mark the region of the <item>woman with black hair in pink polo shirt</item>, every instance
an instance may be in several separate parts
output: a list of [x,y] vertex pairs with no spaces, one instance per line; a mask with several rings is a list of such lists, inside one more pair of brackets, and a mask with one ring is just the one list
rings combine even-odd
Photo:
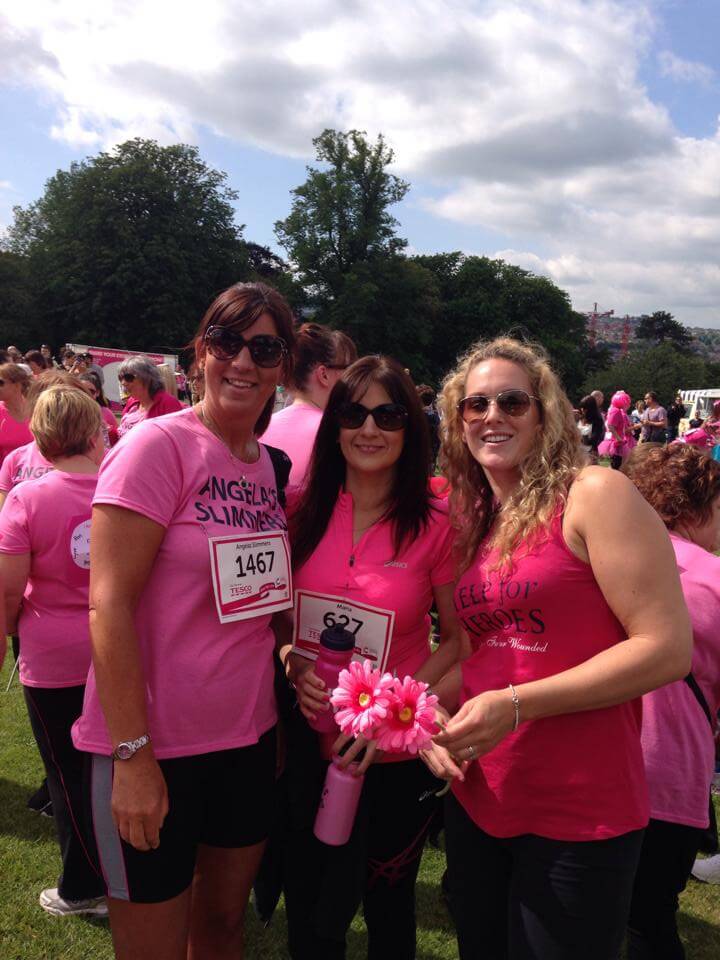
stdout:
[[[294,649],[288,660],[288,675],[296,686],[301,711],[308,720],[329,709],[329,692],[313,669],[312,644],[327,615],[341,611],[362,624],[356,634],[356,646],[376,667],[433,684],[464,654],[466,642],[452,604],[455,564],[452,552],[454,533],[450,526],[446,504],[432,496],[427,483],[429,438],[421,403],[410,376],[391,358],[371,356],[360,359],[344,372],[329,397],[311,457],[308,478],[290,512],[295,592]],[[359,737],[343,756],[341,765],[347,766],[365,749],[356,773],[366,772],[355,827],[347,845],[331,849],[312,837],[312,824],[330,754],[341,749],[348,738],[315,734],[302,722],[305,732],[290,727],[288,753],[294,828],[289,839],[285,889],[290,951],[293,960],[344,957],[346,932],[361,902],[368,933],[368,957],[413,960],[416,951],[415,884],[424,842],[439,801],[433,796],[441,787],[419,759],[404,753],[378,753],[375,743]],[[431,652],[429,612],[434,602],[438,612],[441,644]],[[300,824],[300,797],[307,799],[308,823]]]
[[83,712],[74,729],[76,747],[91,754],[91,805],[100,863],[107,883],[109,913],[116,956],[122,960],[217,960],[242,957],[245,907],[265,843],[274,802],[276,731],[272,614],[293,604],[285,516],[271,456],[259,439],[269,422],[278,381],[289,374],[293,339],[292,314],[282,295],[260,283],[237,284],[218,296],[205,313],[195,339],[196,356],[205,376],[205,396],[199,405],[140,423],[110,451],[101,469],[93,510],[90,596],[93,657]]
[[[473,346],[445,381],[443,457],[450,488],[450,509],[459,528],[460,575],[455,590],[455,606],[474,653],[435,687],[445,710],[446,728],[425,756],[432,771],[455,778],[445,812],[449,894],[462,959],[613,960],[620,950],[649,806],[640,739],[641,695],[688,673],[692,634],[671,546],[663,524],[629,481],[616,471],[586,465],[572,409],[541,349],[507,337]],[[466,764],[462,780],[446,763]]]

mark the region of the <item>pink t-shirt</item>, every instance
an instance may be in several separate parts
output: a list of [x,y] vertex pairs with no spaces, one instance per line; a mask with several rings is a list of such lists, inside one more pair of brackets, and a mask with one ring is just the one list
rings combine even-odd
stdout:
[[[247,464],[233,457],[226,446],[200,422],[193,408],[184,408],[181,412],[145,421],[119,442],[106,457],[101,468],[94,503],[116,505],[150,518],[165,528],[165,535],[136,609],[135,620],[147,688],[148,720],[156,755],[162,758],[193,755],[253,744],[277,721],[272,678],[274,639],[268,614],[241,621],[220,623],[211,578],[209,538],[259,531],[286,530],[286,517],[278,502],[273,466],[264,447],[256,464]],[[82,716],[72,730],[77,748],[106,755],[112,751],[91,668]]]
[[0,517],[0,553],[15,555],[29,553],[31,557],[30,573],[18,623],[18,633],[21,638],[19,669],[21,682],[28,686],[50,688],[74,686],[85,683],[90,663],[90,649],[88,619],[89,545],[91,506],[97,480],[97,475],[75,474],[52,470],[41,477],[20,484],[10,491]]
[[317,433],[323,413],[318,407],[301,401],[296,401],[289,406],[273,414],[270,424],[262,437],[262,441],[285,451],[292,461],[289,483],[297,486],[301,485],[305,478]]
[[430,624],[429,612],[433,601],[432,587],[451,583],[454,579],[454,562],[451,554],[454,534],[449,522],[447,506],[444,502],[435,500],[427,528],[395,557],[391,526],[386,523],[373,525],[353,547],[352,540],[352,495],[341,492],[324,536],[307,562],[294,573],[294,588],[345,598],[395,613],[394,627],[386,669],[401,677],[414,674],[430,656],[429,634]]
[[[464,782],[452,785],[456,796],[474,822],[494,837],[510,837],[529,833],[564,841],[607,839],[646,826],[648,819],[648,801],[640,741],[641,705],[640,699],[615,706],[522,723],[517,731],[506,736],[492,751],[470,764]],[[571,553],[563,538],[560,516],[556,518],[546,539],[515,555],[511,570],[493,569],[494,555],[481,552],[459,579],[455,592],[455,607],[473,645],[473,654],[462,663],[462,703],[488,690],[506,690],[509,683],[519,684],[556,675],[625,640],[627,635],[605,600],[590,566]]]
[[[655,819],[699,827],[708,825],[708,796],[715,765],[715,750],[710,724],[688,685],[681,679],[645,695],[643,701],[642,745],[649,790],[651,815]],[[692,661],[692,672],[702,691],[713,716],[717,715],[720,699],[720,559],[697,545],[671,533],[684,595],[692,622],[694,645]]]
[[0,492],[8,492],[16,485],[25,481],[39,477],[53,469],[52,464],[43,457],[39,450],[35,441],[29,443],[10,452],[4,459],[0,468]]
[[0,401],[0,464],[11,451],[32,441],[33,438],[28,425],[29,421],[19,422],[11,416],[4,403]]
[[122,437],[140,423],[146,420],[148,411],[138,404],[132,406],[130,409],[123,413],[120,423],[117,428],[118,436]]

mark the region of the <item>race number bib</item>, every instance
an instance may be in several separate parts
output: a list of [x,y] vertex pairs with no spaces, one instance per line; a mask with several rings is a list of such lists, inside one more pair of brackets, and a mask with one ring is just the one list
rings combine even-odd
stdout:
[[344,598],[324,595],[299,589],[295,596],[295,610],[293,640],[293,650],[304,656],[314,659],[318,656],[320,635],[325,628],[340,625],[355,635],[355,650],[353,659],[361,661],[368,658],[375,667],[384,670],[389,652],[395,612],[351,602]]
[[292,581],[287,536],[281,531],[274,531],[263,535],[255,532],[221,537],[210,538],[209,542],[212,580],[218,616],[221,623],[248,619],[286,609],[292,606]]

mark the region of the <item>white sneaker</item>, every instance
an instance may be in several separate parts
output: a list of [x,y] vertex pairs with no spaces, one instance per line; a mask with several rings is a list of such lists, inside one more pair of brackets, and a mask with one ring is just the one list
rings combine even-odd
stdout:
[[693,877],[704,882],[714,884],[720,884],[720,854],[703,859],[696,859],[693,867],[691,873]]
[[85,915],[91,915],[99,917],[107,917],[108,911],[105,897],[94,898],[79,900],[66,900],[60,896],[57,888],[49,888],[42,891],[39,898],[40,905],[47,912],[56,916]]

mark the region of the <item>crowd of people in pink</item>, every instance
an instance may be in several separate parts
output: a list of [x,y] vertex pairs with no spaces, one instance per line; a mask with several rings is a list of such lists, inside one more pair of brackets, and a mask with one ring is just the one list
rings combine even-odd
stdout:
[[[238,960],[249,898],[265,921],[283,895],[292,960],[342,960],[352,920],[362,906],[370,960],[415,960],[416,884],[425,843],[444,830],[447,870],[442,886],[463,960],[616,960],[624,944],[629,960],[681,960],[686,955],[677,929],[678,899],[692,876],[720,884],[717,838],[712,799],[720,683],[720,404],[679,436],[682,397],[663,407],[652,389],[636,400],[624,391],[588,394],[573,408],[542,347],[506,336],[469,345],[437,395],[389,356],[359,356],[350,337],[313,322],[298,323],[280,292],[258,282],[223,290],[198,322],[184,400],[172,371],[141,355],[126,357],[117,370],[125,407],[113,413],[92,355],[9,348],[0,359],[0,575],[5,622],[46,780],[30,804],[55,817],[60,877],[37,894],[49,914],[109,917],[115,955],[122,960]],[[338,842],[328,822],[342,809],[348,833]],[[355,796],[350,814],[331,784]],[[392,721],[393,737],[376,733]]]

